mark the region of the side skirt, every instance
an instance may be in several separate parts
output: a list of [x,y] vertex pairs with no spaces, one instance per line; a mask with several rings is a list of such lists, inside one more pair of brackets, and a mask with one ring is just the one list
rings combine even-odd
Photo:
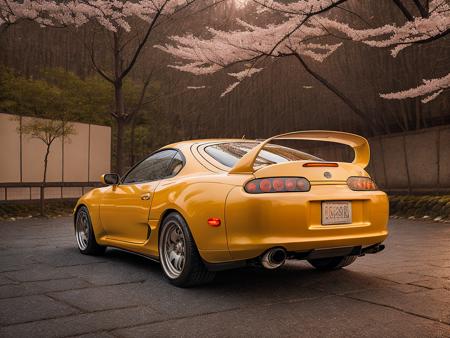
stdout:
[[160,261],[159,257],[155,256],[147,255],[129,250],[118,247],[111,245],[109,245],[107,246],[116,250],[122,251],[128,253],[145,258],[155,262],[159,263]]

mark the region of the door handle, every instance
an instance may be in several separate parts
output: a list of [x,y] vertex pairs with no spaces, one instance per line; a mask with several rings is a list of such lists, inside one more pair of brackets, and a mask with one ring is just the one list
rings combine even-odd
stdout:
[[151,195],[150,193],[146,193],[141,195],[141,200],[149,200]]

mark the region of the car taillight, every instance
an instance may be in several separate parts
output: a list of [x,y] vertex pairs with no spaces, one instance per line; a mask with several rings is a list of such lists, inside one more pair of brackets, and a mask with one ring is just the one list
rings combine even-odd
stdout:
[[378,190],[378,188],[374,181],[371,178],[367,177],[362,177],[352,176],[347,179],[347,184],[350,189],[356,191]]
[[310,182],[306,178],[300,177],[275,177],[273,178],[269,178],[255,179],[250,181],[245,184],[244,188],[247,193],[255,194],[266,193],[291,192],[304,192],[310,190]]

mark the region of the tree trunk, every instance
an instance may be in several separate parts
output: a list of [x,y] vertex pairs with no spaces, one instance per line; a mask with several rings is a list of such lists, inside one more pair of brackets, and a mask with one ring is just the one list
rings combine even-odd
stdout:
[[403,133],[402,141],[403,139],[403,143],[404,161],[406,170],[407,182],[408,190],[408,194],[411,194],[412,186],[411,188],[411,183],[409,167],[409,163],[407,154],[406,139],[405,135]]
[[123,92],[123,86],[122,81],[119,79],[114,82],[115,92],[115,115],[113,115],[116,120],[117,124],[116,154],[116,170],[119,175],[122,175],[124,170],[123,160],[124,156],[124,146],[125,130],[127,121],[125,112]]
[[48,158],[51,144],[48,144],[47,147],[45,156],[44,161],[44,167],[43,180],[40,189],[40,214],[41,216],[45,216],[45,191],[46,179],[48,162]]
[[118,32],[114,32],[113,34],[114,72],[114,78],[115,102],[115,112],[113,116],[116,120],[117,124],[116,155],[116,172],[121,176],[124,172],[124,145],[125,131],[127,120],[127,115],[125,109],[125,105],[123,89],[123,60],[122,50],[120,45],[121,35],[120,29]]
[[137,119],[136,115],[135,115],[132,120],[130,135],[130,164],[131,166],[134,165],[135,161],[135,146],[136,148],[135,141],[135,135],[136,123]]
[[125,119],[121,118],[117,118],[119,119],[116,119],[117,124],[116,155],[116,171],[119,175],[123,175],[124,171],[124,160],[123,162],[124,154],[124,145],[125,133],[126,123]]
[[441,158],[440,151],[441,145],[440,147],[441,141],[440,143],[441,128],[437,129],[437,138],[436,142],[437,156],[437,179],[436,186],[439,187],[440,187],[440,177],[441,171],[440,173]]

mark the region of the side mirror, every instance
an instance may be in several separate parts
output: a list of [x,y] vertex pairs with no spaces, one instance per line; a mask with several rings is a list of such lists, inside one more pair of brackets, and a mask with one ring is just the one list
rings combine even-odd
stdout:
[[106,185],[118,185],[120,181],[119,175],[114,173],[109,173],[107,174],[103,174],[100,179],[101,182]]

